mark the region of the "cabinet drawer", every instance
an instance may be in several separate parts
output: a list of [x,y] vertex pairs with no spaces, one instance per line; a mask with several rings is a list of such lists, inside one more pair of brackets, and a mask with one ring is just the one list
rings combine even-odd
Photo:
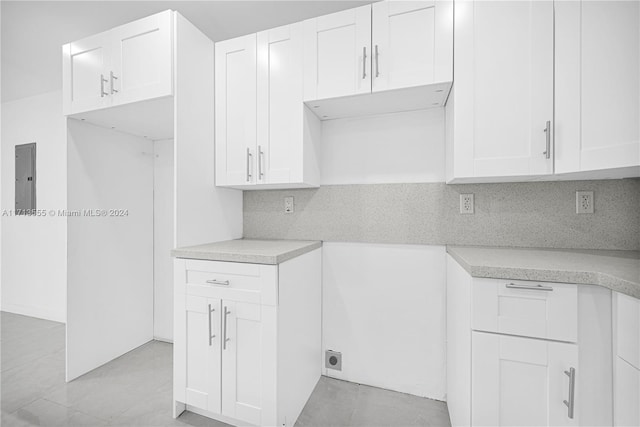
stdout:
[[636,368],[640,370],[640,300],[623,294],[618,293],[616,297],[617,301],[617,355]]
[[472,288],[472,328],[476,330],[572,342],[577,342],[577,285],[539,282],[504,280],[500,279],[484,279],[474,278]]
[[205,297],[214,297],[223,299],[269,305],[277,305],[277,266],[273,265],[252,264],[229,262],[186,260],[185,267],[186,293],[193,295],[197,295]]

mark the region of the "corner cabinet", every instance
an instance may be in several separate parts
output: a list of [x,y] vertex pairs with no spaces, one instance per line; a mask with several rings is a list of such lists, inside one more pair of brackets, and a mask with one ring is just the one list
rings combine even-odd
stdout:
[[446,101],[453,77],[453,1],[416,0],[412,1],[384,1],[311,19],[304,22],[304,53],[305,57],[304,78],[304,100],[322,120],[395,111],[404,111],[442,106]]
[[303,80],[302,23],[297,23],[226,41],[216,43],[215,103],[216,143],[216,185],[244,189],[293,188],[318,187],[320,175],[318,146],[320,142],[320,120],[302,103]]
[[447,401],[452,425],[486,426],[525,425],[550,426],[612,425],[611,291],[596,286],[471,277],[451,256],[447,256]]
[[320,333],[321,329],[321,248],[276,265],[268,265],[184,259],[174,260],[175,287],[174,376],[174,402],[177,416],[184,409],[234,425],[248,425],[293,426],[320,377],[321,365]]
[[63,46],[63,113],[69,115],[156,98],[172,95],[173,25],[173,12],[168,10],[113,29]]

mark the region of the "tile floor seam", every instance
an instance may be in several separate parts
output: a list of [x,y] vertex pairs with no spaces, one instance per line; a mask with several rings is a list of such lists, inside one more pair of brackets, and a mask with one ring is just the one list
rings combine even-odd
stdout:
[[41,397],[41,398],[36,400],[43,400],[53,404],[64,408],[69,409],[77,413],[79,413],[100,420],[100,421],[109,422],[109,420],[96,416],[69,406],[61,404],[61,403],[50,400],[45,397]]

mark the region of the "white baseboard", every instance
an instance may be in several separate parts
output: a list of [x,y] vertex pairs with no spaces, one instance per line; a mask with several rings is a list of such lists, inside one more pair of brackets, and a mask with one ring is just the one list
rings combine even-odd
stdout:
[[13,304],[2,301],[2,311],[31,317],[63,323],[66,323],[66,312],[40,307],[26,306],[17,304]]

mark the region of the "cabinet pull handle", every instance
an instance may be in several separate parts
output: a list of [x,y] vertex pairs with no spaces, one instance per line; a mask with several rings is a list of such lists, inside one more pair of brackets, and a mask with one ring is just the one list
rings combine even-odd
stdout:
[[104,83],[107,82],[107,79],[105,79],[103,74],[100,75],[101,83],[100,81],[101,98],[107,95],[109,95],[104,89]]
[[569,390],[568,401],[564,399],[563,403],[567,406],[568,410],[568,418],[573,419],[574,417],[575,381],[575,368],[571,367],[568,372],[565,369],[564,374],[569,377]]
[[380,73],[379,72],[379,59],[378,61],[379,54],[378,49],[378,45],[375,45],[375,60],[376,72],[375,76],[376,78],[379,77]]
[[228,281],[230,280],[222,281],[216,279],[212,279],[210,280],[206,280],[206,283],[218,285],[224,285],[228,286],[230,282]]
[[247,148],[246,153],[246,181],[249,182],[251,181],[252,173],[251,175],[250,167],[251,159],[252,155],[249,148]]
[[534,290],[543,291],[553,291],[553,288],[549,286],[545,286],[540,284],[534,285],[525,285],[519,284],[509,283],[505,285],[507,288],[518,289]]
[[229,312],[226,306],[224,308],[224,313],[223,320],[224,318],[223,331],[223,350],[226,350],[226,344],[228,340],[229,342],[229,338],[227,338],[227,317],[229,313],[230,315],[230,310]]
[[212,320],[212,312],[216,311],[212,307],[210,303],[208,306],[208,320],[209,342],[209,346],[212,346],[212,339],[215,338],[215,334],[212,334],[212,328],[211,324]]
[[113,71],[110,71],[110,90],[111,94],[117,93],[119,91],[115,89],[114,88],[114,80],[116,80],[119,78],[114,75]]
[[362,79],[365,79],[366,77],[366,57],[367,59],[366,51],[366,47],[367,46],[363,47],[363,68]]
[[263,170],[262,163],[264,159],[264,153],[262,150],[260,144],[258,147],[258,179],[261,181],[264,175]]
[[551,122],[547,120],[546,125],[544,131],[546,135],[546,150],[542,153],[545,155],[546,159],[550,159],[551,153],[551,130],[550,125],[551,127]]

